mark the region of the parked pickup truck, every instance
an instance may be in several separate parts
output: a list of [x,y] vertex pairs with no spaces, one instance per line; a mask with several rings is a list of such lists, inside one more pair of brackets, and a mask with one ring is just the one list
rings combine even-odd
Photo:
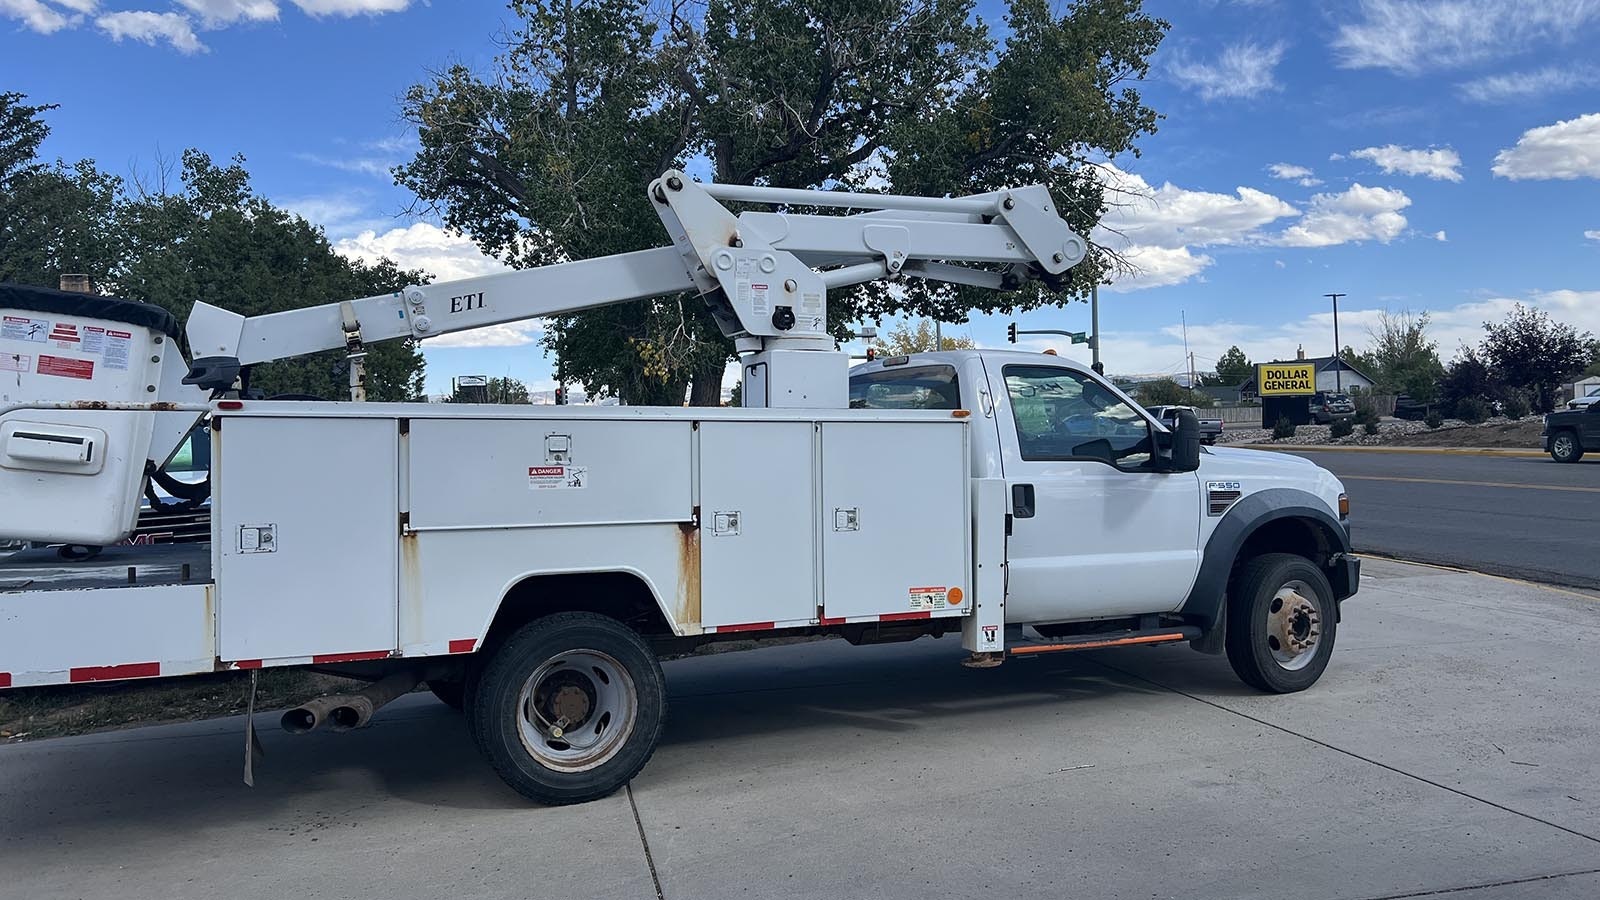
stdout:
[[1181,412],[1189,412],[1197,417],[1202,445],[1213,445],[1223,432],[1224,424],[1220,417],[1189,406],[1160,405],[1147,407],[1148,411],[1169,426],[1173,428]]
[[1600,452],[1600,403],[1592,403],[1582,407],[1552,412],[1544,417],[1543,436],[1545,440],[1545,449],[1555,461],[1565,463],[1579,462],[1588,451]]

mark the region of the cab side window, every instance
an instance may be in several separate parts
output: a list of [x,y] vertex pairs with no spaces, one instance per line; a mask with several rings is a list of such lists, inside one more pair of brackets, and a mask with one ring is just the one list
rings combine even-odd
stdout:
[[849,386],[849,406],[853,409],[879,409],[952,410],[960,408],[960,391],[955,368],[947,365],[886,368],[850,377]]
[[1149,422],[1124,400],[1087,376],[1069,369],[1040,366],[1006,366],[1003,370],[1022,458],[1029,461],[1092,459],[1126,470],[1148,469],[1152,457],[1153,439]]

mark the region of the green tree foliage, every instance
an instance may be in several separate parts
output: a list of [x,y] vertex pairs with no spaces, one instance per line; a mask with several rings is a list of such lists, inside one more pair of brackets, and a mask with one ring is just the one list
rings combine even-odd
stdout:
[[1389,394],[1404,394],[1419,402],[1431,402],[1438,396],[1438,382],[1445,372],[1437,352],[1437,343],[1426,336],[1431,314],[1425,311],[1416,315],[1407,310],[1395,314],[1383,313],[1376,324],[1369,329],[1371,345],[1360,361],[1350,360],[1360,368],[1363,362],[1367,363],[1366,373],[1375,379],[1378,392]]
[[1274,440],[1280,440],[1294,437],[1297,429],[1296,425],[1287,417],[1280,417],[1275,423],[1272,429],[1272,436]]
[[940,350],[972,349],[976,346],[970,335],[949,335],[941,331],[935,348],[936,338],[934,323],[928,319],[919,319],[914,326],[907,321],[898,322],[885,337],[881,335],[873,341],[874,351],[885,356],[896,356]]
[[[520,267],[655,247],[667,239],[644,193],[648,182],[670,166],[703,165],[718,182],[963,194],[1018,183],[1044,182],[1080,234],[1089,234],[1106,207],[1089,160],[1134,151],[1135,139],[1154,131],[1157,118],[1134,87],[1168,26],[1143,14],[1139,0],[1079,0],[1058,17],[1045,0],[1011,0],[1007,17],[1010,39],[999,46],[966,0],[709,0],[702,6],[621,0],[514,0],[507,49],[486,77],[455,66],[407,92],[403,114],[419,128],[420,151],[396,178],[487,252]],[[691,403],[716,404],[730,348],[698,298],[674,296],[555,318],[545,341],[591,396],[617,395],[626,403],[678,403],[691,385]],[[1038,289],[1004,298],[911,284],[898,291],[868,288],[837,292],[830,305],[830,325],[841,338],[849,322],[900,313],[955,320],[970,308],[1029,307],[1084,296],[1102,273],[1098,259],[1075,270],[1061,293]]]
[[456,388],[453,393],[445,398],[444,402],[455,403],[486,402],[496,404],[527,404],[531,402],[530,392],[525,383],[517,379],[509,377],[490,377],[485,389],[481,394],[486,400],[475,399],[479,392],[471,388],[466,389]]
[[[49,107],[28,106],[20,95],[0,94],[0,158],[8,190],[0,193],[0,279],[54,287],[63,271],[89,273],[102,293],[162,305],[183,320],[197,300],[247,315],[257,315],[385,293],[425,280],[421,273],[401,271],[387,259],[373,265],[348,260],[334,252],[319,227],[277,207],[253,191],[241,158],[220,167],[201,151],[186,151],[174,184],[161,171],[153,184],[128,188],[122,180],[99,172],[92,160],[46,166],[35,157],[48,126],[40,117]],[[348,376],[342,350],[255,366],[250,386],[268,395],[297,394],[336,399],[348,397]],[[403,400],[421,397],[423,362],[412,341],[372,344],[367,359],[369,398],[376,400]]]
[[1548,312],[1518,303],[1502,322],[1485,322],[1486,336],[1482,343],[1482,355],[1504,386],[1526,389],[1536,411],[1551,412],[1557,401],[1561,384],[1568,382],[1592,362],[1593,346],[1592,336],[1587,332],[1580,334],[1571,326],[1551,320]]
[[1335,419],[1330,425],[1330,437],[1336,439],[1347,437],[1354,432],[1355,424],[1351,419]]
[[1214,379],[1208,378],[1208,382],[1220,386],[1237,386],[1252,380],[1255,375],[1255,366],[1237,345],[1229,348],[1217,361]]
[[1147,407],[1166,405],[1181,405],[1201,408],[1213,406],[1214,401],[1206,394],[1185,388],[1169,377],[1141,383],[1137,389],[1136,398],[1141,405]]
[[1462,346],[1457,355],[1450,364],[1439,384],[1439,398],[1451,415],[1461,417],[1460,407],[1463,403],[1475,400],[1487,403],[1487,399],[1500,391],[1501,386],[1494,374],[1477,351],[1468,346]]

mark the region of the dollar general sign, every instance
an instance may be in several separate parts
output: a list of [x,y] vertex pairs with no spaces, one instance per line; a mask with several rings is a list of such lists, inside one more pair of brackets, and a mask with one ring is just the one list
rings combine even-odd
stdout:
[[1260,396],[1281,396],[1308,395],[1315,392],[1315,366],[1311,363],[1295,363],[1291,364],[1259,364],[1258,369],[1258,386]]

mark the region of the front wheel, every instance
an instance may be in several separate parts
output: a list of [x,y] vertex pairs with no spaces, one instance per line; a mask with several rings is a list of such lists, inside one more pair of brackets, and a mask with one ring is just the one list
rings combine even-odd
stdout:
[[1584,451],[1579,445],[1575,434],[1571,431],[1563,431],[1558,433],[1552,438],[1550,452],[1552,457],[1556,462],[1567,463],[1574,463],[1580,461],[1584,455]]
[[473,734],[485,756],[502,779],[525,797],[547,804],[579,803],[608,796],[637,775],[651,757],[663,730],[666,708],[664,677],[655,655],[638,634],[612,618],[590,613],[559,613],[526,624],[496,650],[467,696]]
[[1302,691],[1316,682],[1326,667],[1336,638],[1337,614],[1332,590],[1325,573],[1310,560],[1293,554],[1273,553],[1260,556],[1246,562],[1229,587],[1225,642],[1227,655],[1232,668],[1243,681],[1260,690],[1277,693]]

